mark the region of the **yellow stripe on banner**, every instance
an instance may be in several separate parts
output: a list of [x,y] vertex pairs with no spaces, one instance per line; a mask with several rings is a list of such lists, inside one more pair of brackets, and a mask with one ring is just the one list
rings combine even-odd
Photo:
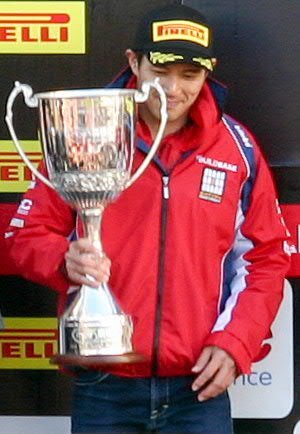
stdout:
[[[0,140],[0,192],[21,193],[25,192],[28,188],[32,177],[31,170],[27,167],[18,153],[12,141],[6,140]],[[42,159],[41,143],[37,140],[20,141],[21,146],[28,157],[35,166],[39,166],[38,165]]]
[[86,44],[85,1],[0,1],[0,53],[18,54],[84,54],[86,51]]
[[51,365],[49,360],[53,355],[57,353],[57,338],[58,334],[57,329],[57,318],[4,318],[5,329],[0,331],[0,369],[23,369],[40,370],[57,369],[56,365]]

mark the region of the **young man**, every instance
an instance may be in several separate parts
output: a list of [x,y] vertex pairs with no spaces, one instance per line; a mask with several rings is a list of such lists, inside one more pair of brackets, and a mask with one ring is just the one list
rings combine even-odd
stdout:
[[[87,239],[69,242],[68,237],[74,228],[76,215],[56,194],[39,182],[25,195],[34,203],[22,229],[11,226],[9,231],[14,234],[7,239],[12,257],[18,262],[22,274],[29,279],[51,286],[60,293],[60,313],[67,301],[68,287],[92,282],[84,277],[89,274],[95,278],[94,286],[107,279],[125,311],[135,317],[134,348],[149,357],[150,363],[118,366],[105,372],[80,371],[75,383],[72,423],[72,432],[188,432],[218,434],[232,434],[232,425],[227,389],[238,374],[250,372],[251,363],[258,354],[282,299],[283,281],[290,260],[283,247],[287,237],[280,213],[269,170],[251,134],[236,121],[223,113],[224,88],[208,76],[215,66],[212,50],[211,28],[199,12],[183,5],[171,5],[153,11],[145,16],[138,29],[134,49],[125,51],[130,65],[111,86],[138,89],[143,81],[159,77],[167,97],[168,123],[158,155],[140,179],[106,210],[103,225],[103,240],[108,259],[101,259]],[[159,124],[159,100],[154,91],[140,109],[138,131],[139,141],[135,159],[139,161],[148,150]]]

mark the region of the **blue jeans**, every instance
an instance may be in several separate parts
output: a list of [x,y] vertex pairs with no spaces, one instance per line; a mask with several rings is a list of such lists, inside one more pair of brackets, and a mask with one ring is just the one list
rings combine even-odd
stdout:
[[224,393],[216,398],[200,403],[197,399],[197,394],[190,389],[194,378],[193,376],[178,377],[126,378],[104,373],[88,371],[79,376],[75,381],[73,398],[72,421],[72,434],[87,433],[91,434],[107,432],[130,433],[163,432],[169,433],[233,434],[232,422],[228,394]]

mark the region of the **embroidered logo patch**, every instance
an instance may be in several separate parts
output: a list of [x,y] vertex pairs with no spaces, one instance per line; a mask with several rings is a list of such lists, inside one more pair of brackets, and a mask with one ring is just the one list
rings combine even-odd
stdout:
[[225,188],[226,180],[226,172],[206,167],[204,170],[200,189],[199,198],[200,198],[217,203],[221,202]]
[[153,34],[153,41],[157,42],[175,40],[179,40],[193,42],[197,44],[205,47],[209,46],[210,37],[209,28],[203,25],[187,20],[170,20],[166,21],[154,22],[152,26]]
[[173,53],[167,53],[169,54],[158,52],[152,52],[152,51],[148,54],[150,54],[150,61],[154,64],[158,63],[161,64],[173,62],[175,62],[179,60],[183,60],[185,58],[181,55],[177,55]]
[[239,167],[235,164],[230,163],[214,159],[215,158],[208,157],[201,155],[197,155],[196,159],[198,163],[208,165],[206,166],[211,166],[218,169],[222,169],[227,170],[233,172],[237,172]]

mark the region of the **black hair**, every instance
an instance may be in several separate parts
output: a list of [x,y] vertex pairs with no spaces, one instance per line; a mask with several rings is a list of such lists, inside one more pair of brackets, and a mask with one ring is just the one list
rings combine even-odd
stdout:
[[133,51],[135,52],[138,64],[139,67],[141,63],[144,56],[146,56],[146,54],[144,52],[140,51],[136,50],[138,51]]

